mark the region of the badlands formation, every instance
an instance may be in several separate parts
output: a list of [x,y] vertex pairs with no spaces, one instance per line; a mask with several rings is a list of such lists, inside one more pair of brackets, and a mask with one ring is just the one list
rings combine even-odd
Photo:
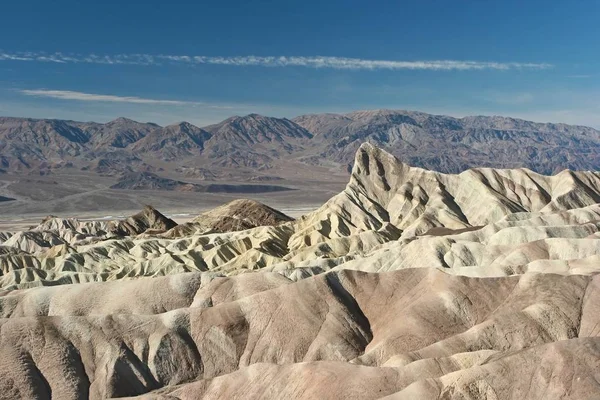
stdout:
[[200,215],[189,223],[178,225],[150,207],[124,221],[83,221],[53,217],[23,232],[0,232],[0,397],[8,399],[97,399],[139,396],[146,399],[564,399],[600,398],[600,238],[600,173],[564,171],[548,177],[527,170],[471,169],[454,176],[411,167],[372,145],[364,144],[358,150],[348,186],[320,208],[296,220],[254,201],[238,201]]

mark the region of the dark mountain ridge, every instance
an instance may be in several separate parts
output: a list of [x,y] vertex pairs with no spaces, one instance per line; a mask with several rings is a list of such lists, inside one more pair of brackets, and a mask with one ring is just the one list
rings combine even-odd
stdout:
[[443,172],[456,173],[472,167],[484,167],[507,168],[525,167],[541,173],[555,173],[564,169],[575,169],[594,170],[600,168],[600,132],[590,127],[548,123],[537,123],[514,118],[494,116],[490,117],[482,116],[458,118],[401,110],[376,110],[372,111],[359,111],[342,115],[332,114],[319,114],[300,116],[292,120],[310,130],[320,144],[321,149],[307,161],[315,163],[323,159],[350,164],[354,153],[363,142],[368,142],[385,149],[410,164]]
[[[295,161],[310,165],[329,165],[333,162],[343,167],[351,165],[356,151],[362,142],[369,142],[390,152],[409,164],[448,173],[456,173],[472,167],[516,168],[525,167],[540,173],[555,173],[563,169],[600,170],[600,132],[592,128],[558,123],[538,123],[514,118],[478,116],[459,118],[402,110],[372,110],[338,114],[316,114],[299,116],[293,119],[267,117],[256,114],[228,118],[220,123],[201,128],[185,122],[164,127],[151,123],[140,123],[123,117],[104,124],[90,122],[0,117],[0,164],[8,173],[17,173],[67,161],[87,169],[113,173],[130,172],[145,163],[164,161],[181,167],[184,160],[193,162],[196,167],[260,170],[272,169],[280,161]],[[101,162],[102,168],[97,167],[99,160],[112,160]]]

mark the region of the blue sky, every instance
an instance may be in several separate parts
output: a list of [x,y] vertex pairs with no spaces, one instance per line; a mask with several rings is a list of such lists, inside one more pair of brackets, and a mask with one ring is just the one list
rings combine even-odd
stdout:
[[3,3],[0,30],[0,115],[106,121],[120,116],[166,124],[184,120],[201,125],[252,112],[287,117],[316,112],[346,112],[359,109],[398,108],[453,115],[508,115],[527,119],[588,125],[600,128],[600,27],[596,19],[600,13],[600,2],[588,0],[574,2],[544,1],[447,1],[443,0],[399,1],[169,1],[7,1]]

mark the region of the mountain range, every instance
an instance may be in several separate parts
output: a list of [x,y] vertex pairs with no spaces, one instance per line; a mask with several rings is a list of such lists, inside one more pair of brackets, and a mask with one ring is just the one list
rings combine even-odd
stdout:
[[49,174],[58,169],[71,168],[87,170],[106,175],[117,175],[134,171],[158,172],[172,169],[209,167],[214,179],[235,167],[234,175],[228,174],[228,179],[237,179],[242,171],[267,171],[270,176],[278,176],[277,167],[282,161],[299,163],[310,166],[328,166],[350,171],[355,153],[362,142],[369,142],[388,151],[409,164],[446,173],[457,173],[473,167],[516,168],[524,167],[540,173],[553,174],[565,169],[594,170],[600,168],[600,131],[588,127],[549,123],[537,123],[513,118],[479,116],[458,118],[401,110],[376,110],[337,114],[317,114],[300,116],[292,119],[267,117],[255,114],[231,117],[217,124],[201,128],[185,122],[163,127],[153,123],[143,123],[124,118],[104,123],[0,117],[0,173],[32,173]]

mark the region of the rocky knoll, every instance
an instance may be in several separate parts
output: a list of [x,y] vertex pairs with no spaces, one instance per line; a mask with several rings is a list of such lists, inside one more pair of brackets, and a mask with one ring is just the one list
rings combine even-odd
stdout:
[[[345,190],[314,211],[294,221],[268,206],[248,201],[234,202],[202,214],[189,224],[173,226],[170,220],[151,208],[125,221],[81,221],[52,218],[25,232],[0,232],[0,398],[108,398],[141,396],[149,399],[253,398],[526,399],[594,398],[599,396],[600,324],[600,173],[565,171],[548,177],[525,169],[506,170],[479,168],[452,175],[411,167],[381,149],[365,143],[357,151],[351,178]],[[132,228],[116,233],[117,226]]]
[[115,222],[109,225],[109,230],[114,233],[124,236],[130,236],[142,233],[146,233],[150,230],[155,233],[167,231],[177,226],[176,222],[166,217],[151,206],[146,206],[141,212],[130,217],[123,221]]
[[257,201],[245,199],[239,199],[201,214],[188,223],[181,224],[167,232],[162,236],[171,238],[188,236],[192,234],[207,233],[221,233],[245,230],[262,226],[275,226],[286,222],[293,221],[293,219],[279,211]]

